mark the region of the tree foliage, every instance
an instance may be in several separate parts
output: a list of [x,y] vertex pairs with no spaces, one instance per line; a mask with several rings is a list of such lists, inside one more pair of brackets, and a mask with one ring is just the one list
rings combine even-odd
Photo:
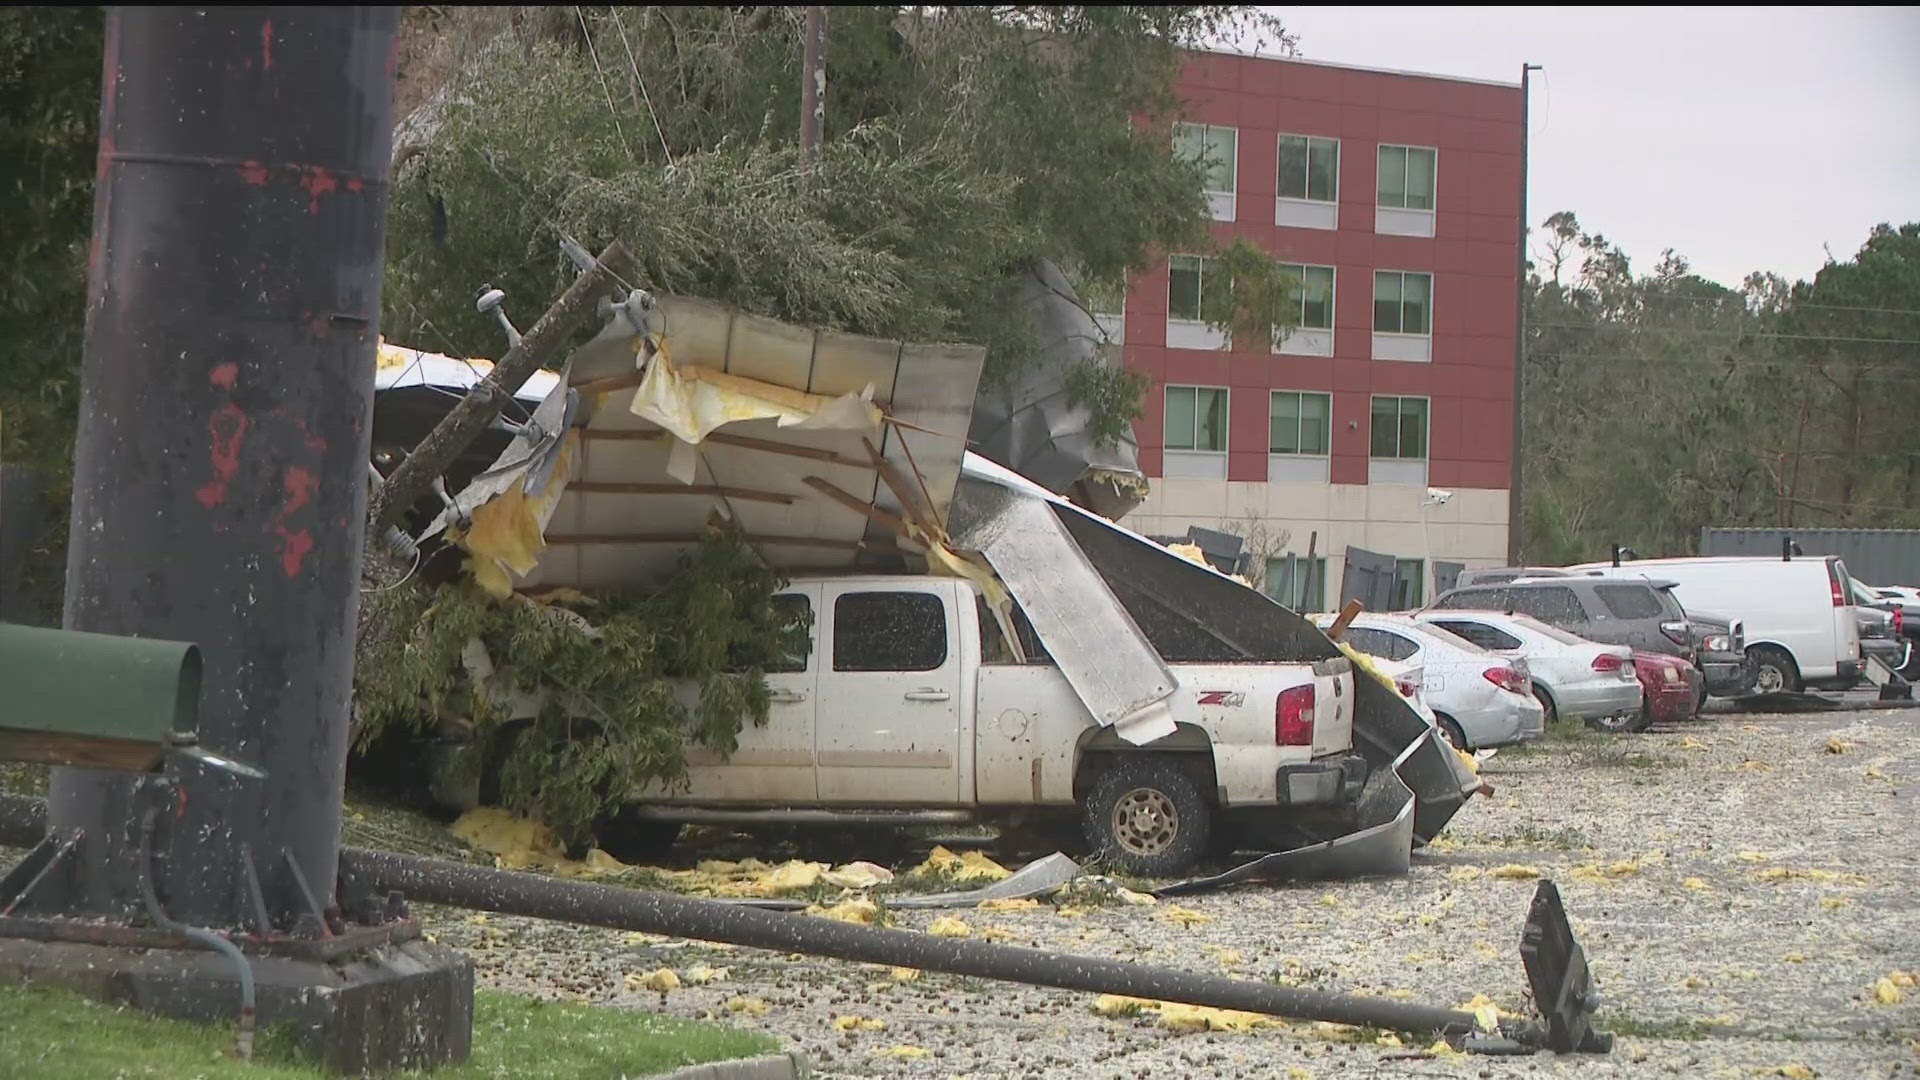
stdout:
[[1692,274],[1685,259],[1669,250],[1651,273],[1636,277],[1619,248],[1564,211],[1545,220],[1543,251],[1528,285],[1525,409],[1526,547],[1530,563],[1601,558],[1615,542],[1649,555],[1693,553],[1702,526],[1920,526],[1920,433],[1903,403],[1920,395],[1920,226],[1878,227],[1853,261],[1828,263],[1811,282],[1788,284],[1774,275],[1754,274],[1737,292]]
[[510,46],[478,51],[436,107],[394,189],[385,326],[389,336],[477,354],[496,347],[467,304],[480,283],[498,284],[530,308],[562,287],[567,271],[550,254],[557,229],[595,243],[621,237],[638,256],[637,285],[721,299],[775,318],[878,335],[985,342],[993,379],[1032,356],[1032,338],[1008,323],[1009,276],[1030,257],[1048,257],[1102,281],[1145,269],[1163,249],[1211,250],[1199,165],[1172,154],[1169,124],[1180,108],[1172,89],[1187,44],[1278,25],[1245,7],[1003,7],[943,8],[830,8],[826,135],[815,169],[803,168],[798,149],[801,8],[571,8],[572,19],[527,20]]
[[[796,651],[796,638],[809,628],[786,618],[770,601],[785,581],[764,566],[734,530],[715,527],[656,594],[606,592],[551,606],[518,597],[499,603],[466,584],[403,586],[370,595],[356,672],[356,699],[362,723],[355,740],[363,750],[387,735],[427,735],[446,722],[466,730],[472,766],[485,767],[500,735],[512,731],[512,751],[499,758],[501,803],[542,820],[571,842],[585,839],[596,817],[615,807],[640,784],[683,780],[689,743],[730,755],[744,723],[765,724],[770,698],[762,673]],[[539,702],[537,715],[523,725],[513,723],[513,701],[526,694]],[[475,642],[486,652],[484,663],[471,651]]]

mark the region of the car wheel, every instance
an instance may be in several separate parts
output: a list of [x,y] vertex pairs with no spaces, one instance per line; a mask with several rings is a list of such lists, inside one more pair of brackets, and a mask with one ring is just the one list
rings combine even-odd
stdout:
[[1214,811],[1200,785],[1185,771],[1163,757],[1135,754],[1118,754],[1095,781],[1083,808],[1083,830],[1092,852],[1125,872],[1148,876],[1172,876],[1191,868],[1209,848]]
[[640,817],[633,813],[634,806],[630,805],[595,822],[593,834],[596,845],[617,860],[627,864],[649,863],[666,855],[677,840],[683,828],[683,823]]
[[1436,713],[1436,725],[1449,744],[1458,750],[1471,752],[1472,748],[1468,744],[1462,728],[1452,717],[1442,713]]
[[1533,689],[1533,694],[1539,702],[1543,710],[1543,726],[1550,729],[1559,719],[1557,709],[1551,695],[1537,685]]
[[1793,660],[1784,650],[1771,646],[1757,646],[1749,650],[1753,665],[1751,691],[1755,694],[1763,694],[1783,692],[1798,692],[1802,687],[1799,673]]

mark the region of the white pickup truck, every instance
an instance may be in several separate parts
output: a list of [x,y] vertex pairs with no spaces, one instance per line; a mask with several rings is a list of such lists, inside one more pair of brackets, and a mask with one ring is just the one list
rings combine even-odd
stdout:
[[1096,720],[1015,614],[1029,662],[1020,664],[972,582],[951,577],[863,576],[796,578],[775,602],[812,619],[808,651],[767,676],[773,699],[768,724],[745,726],[732,756],[691,751],[686,785],[650,787],[601,831],[600,843],[616,856],[635,857],[670,841],[686,821],[770,824],[1077,819],[1090,847],[1131,872],[1160,875],[1182,872],[1200,858],[1223,818],[1260,820],[1307,809],[1336,811],[1355,802],[1368,776],[1367,764],[1352,746],[1354,687],[1350,662],[1343,657],[1302,663],[1174,663],[1179,687],[1169,701],[1175,733],[1136,747]]

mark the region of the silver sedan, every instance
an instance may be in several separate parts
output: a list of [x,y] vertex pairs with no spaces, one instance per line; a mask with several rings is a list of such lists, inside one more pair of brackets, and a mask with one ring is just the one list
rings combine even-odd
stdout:
[[1414,614],[1415,621],[1439,627],[1499,655],[1525,658],[1532,676],[1535,692],[1550,722],[1557,716],[1583,721],[1600,730],[1624,730],[1642,706],[1642,692],[1629,647],[1592,642],[1525,615],[1473,610],[1431,610]]
[[[1493,654],[1438,627],[1421,624],[1406,616],[1363,613],[1346,629],[1343,639],[1357,651],[1424,668],[1424,693],[1440,730],[1459,748],[1473,750],[1509,745],[1539,739],[1544,733],[1544,710],[1533,695],[1526,660]],[[1328,614],[1310,616],[1319,627],[1326,629],[1336,616]]]

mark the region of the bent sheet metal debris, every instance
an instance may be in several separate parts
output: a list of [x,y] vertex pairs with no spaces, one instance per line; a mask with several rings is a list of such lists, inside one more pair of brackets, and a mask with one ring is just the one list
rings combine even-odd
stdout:
[[[978,582],[1004,625],[1010,593],[1089,712],[1130,742],[1146,743],[1171,731],[1172,661],[1318,661],[1342,653],[1302,617],[1204,564],[1197,564],[966,449],[965,436],[985,352],[979,347],[898,342],[796,327],[702,300],[635,294],[611,309],[606,327],[574,354],[511,443],[430,528],[467,549],[475,578],[501,596],[518,589],[611,587],[656,581],[716,515],[734,521],[770,565],[785,570],[919,570]],[[1404,870],[1409,847],[1432,839],[1480,782],[1391,688],[1370,675],[1356,680],[1355,746],[1375,772],[1357,829],[1315,836],[1289,860],[1268,856],[1221,878],[1245,880]],[[460,387],[476,384],[485,367],[398,350],[382,367]]]

